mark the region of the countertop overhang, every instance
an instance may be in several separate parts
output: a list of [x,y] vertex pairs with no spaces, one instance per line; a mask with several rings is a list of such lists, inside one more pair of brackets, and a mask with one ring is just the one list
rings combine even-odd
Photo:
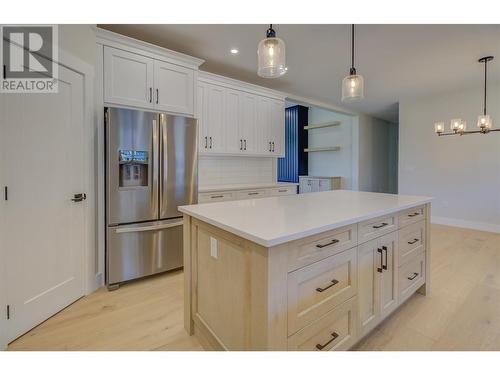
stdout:
[[245,200],[201,204],[178,207],[181,212],[263,246],[267,248],[344,226],[431,202],[432,197],[388,194],[341,190],[323,192]]
[[299,185],[298,183],[284,182],[270,182],[268,183],[264,183],[242,184],[234,184],[216,185],[199,187],[198,190],[199,193],[204,193],[224,191],[241,190],[263,189],[266,188],[277,188],[287,186],[295,186]]

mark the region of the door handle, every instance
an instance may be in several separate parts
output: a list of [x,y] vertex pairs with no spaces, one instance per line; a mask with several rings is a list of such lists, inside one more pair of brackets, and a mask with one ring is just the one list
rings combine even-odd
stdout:
[[338,243],[340,241],[337,239],[332,239],[331,242],[324,244],[316,244],[316,247],[321,249],[322,248]]
[[212,137],[211,136],[209,137],[210,143],[210,144],[209,148],[212,149]]
[[383,269],[382,266],[383,268],[383,256],[382,249],[378,248],[377,251],[378,252],[380,253],[380,267],[377,267],[377,272],[382,273]]
[[149,90],[149,101],[151,104],[152,100],[152,87],[150,87]]
[[247,150],[247,146],[246,143],[247,145],[247,141],[245,138],[244,143],[244,150]]
[[86,194],[84,193],[77,193],[79,194],[74,194],[74,196],[71,200],[74,202],[80,202],[84,200],[86,200]]
[[418,273],[414,273],[413,276],[409,277],[407,277],[409,281],[410,280],[414,280],[419,274]]
[[329,340],[329,341],[322,345],[321,344],[317,344],[316,347],[318,350],[322,350],[323,349],[336,339],[339,335],[335,332],[333,332],[331,333],[332,339]]
[[157,87],[156,92],[156,104],[160,103],[159,102],[159,90]]
[[275,143],[273,140],[272,145],[272,152],[275,152]]
[[328,289],[337,284],[338,284],[339,281],[335,279],[332,279],[330,284],[327,286],[323,288],[319,287],[315,289],[316,291],[321,292],[322,292]]
[[273,151],[272,150],[272,144],[273,143],[269,142],[269,152]]
[[240,150],[243,150],[243,141],[244,140],[240,139]]
[[379,229],[388,225],[388,223],[385,223],[385,222],[381,224],[377,226],[378,225],[373,226],[374,229]]
[[415,238],[414,240],[410,241],[408,241],[408,244],[413,244],[419,241],[419,239]]
[[117,228],[114,232],[118,234],[125,233],[133,233],[137,232],[156,231],[179,226],[183,225],[183,220],[182,220],[175,222],[156,225],[146,226],[133,227],[123,228]]
[[387,270],[388,256],[388,250],[386,246],[382,246],[382,249],[385,253],[385,264],[382,264],[382,268],[385,270]]
[[208,141],[208,137],[206,136],[205,136],[205,150],[208,146],[208,142],[207,144]]

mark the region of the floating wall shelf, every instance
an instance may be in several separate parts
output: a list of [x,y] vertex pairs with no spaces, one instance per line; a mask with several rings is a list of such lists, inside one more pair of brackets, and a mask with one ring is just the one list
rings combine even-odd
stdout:
[[338,151],[342,148],[339,146],[335,146],[331,147],[326,147],[308,148],[304,149],[304,152],[313,152],[330,151]]
[[333,121],[335,122],[331,122],[314,125],[305,126],[304,129],[305,130],[309,130],[321,128],[337,126],[341,124],[341,122],[339,121]]

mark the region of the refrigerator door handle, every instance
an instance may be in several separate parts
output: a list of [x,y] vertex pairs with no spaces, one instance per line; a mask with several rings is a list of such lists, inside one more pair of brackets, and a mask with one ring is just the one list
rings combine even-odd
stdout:
[[181,220],[176,222],[157,225],[145,226],[132,227],[124,228],[118,228],[114,231],[119,234],[122,233],[129,233],[138,232],[151,231],[162,230],[168,228],[179,226],[183,225],[183,220]]
[[158,151],[159,144],[158,135],[159,137],[158,121],[155,119],[153,119],[152,150],[152,172],[151,181],[152,185],[151,194],[151,206],[158,212],[158,184],[159,162],[159,149]]
[[168,170],[168,166],[167,143],[167,124],[166,115],[160,114],[160,166],[159,179],[160,177],[159,190],[160,199],[158,204],[160,214],[159,217],[161,218],[163,214],[163,209],[165,196],[164,191],[166,185],[167,187]]

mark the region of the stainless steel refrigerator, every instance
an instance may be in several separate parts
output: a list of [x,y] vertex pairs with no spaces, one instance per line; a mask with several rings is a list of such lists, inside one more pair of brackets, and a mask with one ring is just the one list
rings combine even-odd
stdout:
[[183,263],[182,236],[182,214],[178,211],[177,206],[197,203],[197,123],[195,119],[158,113],[140,111],[110,107],[105,109],[106,156],[106,283],[109,289],[114,289],[122,282],[182,267]]

